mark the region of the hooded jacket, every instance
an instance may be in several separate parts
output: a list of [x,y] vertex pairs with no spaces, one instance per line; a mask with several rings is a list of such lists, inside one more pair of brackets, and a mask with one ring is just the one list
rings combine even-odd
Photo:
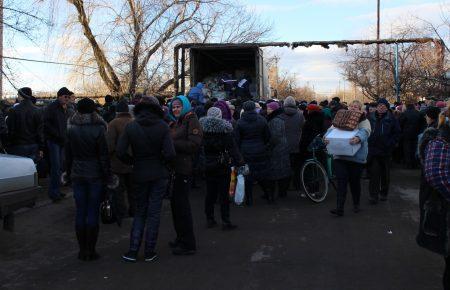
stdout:
[[[188,99],[184,96],[177,96],[169,105],[169,116],[172,121],[169,125],[176,153],[176,158],[174,162],[174,168],[176,173],[188,176],[193,174],[192,162],[193,157],[198,151],[202,142],[202,136],[203,134],[196,114],[191,111],[191,106]],[[183,108],[179,118],[175,117],[172,112],[172,102],[178,99],[182,102]]]
[[68,122],[67,139],[65,151],[66,153],[67,173],[74,180],[101,180],[106,182],[110,176],[110,165],[107,144],[105,134],[107,125],[101,117],[97,113],[87,114],[81,114],[76,112]]
[[205,102],[204,98],[203,89],[204,85],[202,83],[198,83],[195,87],[191,88],[190,93],[189,91],[188,97],[189,99],[194,100],[201,104],[204,104]]
[[230,166],[240,166],[244,164],[243,159],[237,147],[237,145],[234,139],[232,125],[227,121],[222,119],[206,116],[199,121],[203,131],[203,145],[205,156],[205,172],[206,176],[230,175]]
[[[172,163],[175,156],[175,151],[168,126],[164,120],[164,112],[158,105],[149,103],[140,103],[135,106],[134,110],[135,120],[126,125],[124,132],[120,138],[116,148],[117,156],[122,162],[129,165],[133,165],[132,177],[134,181],[139,183],[151,181],[163,178],[168,178],[168,170],[166,165]],[[132,156],[129,153],[128,148],[131,147]]]
[[284,106],[284,112],[281,116],[285,123],[285,127],[287,140],[289,148],[289,153],[299,153],[299,146],[301,138],[302,133],[302,129],[305,123],[305,119],[302,112],[295,106]]

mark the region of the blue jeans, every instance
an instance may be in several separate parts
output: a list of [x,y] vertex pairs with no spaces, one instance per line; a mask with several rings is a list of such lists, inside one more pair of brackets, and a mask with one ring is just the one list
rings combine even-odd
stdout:
[[8,153],[13,155],[25,157],[33,159],[34,162],[38,161],[37,160],[39,148],[40,147],[36,144],[31,144],[27,145],[20,145],[12,146],[8,148]]
[[156,245],[159,230],[161,209],[162,205],[163,196],[166,190],[167,183],[167,179],[161,179],[159,180],[151,181],[143,183],[136,183],[133,189],[136,200],[136,210],[133,222],[133,224],[130,236],[130,251],[137,251],[139,250],[144,232],[144,228],[146,227],[145,245],[145,253],[153,252]]
[[50,182],[48,192],[49,198],[54,199],[61,197],[60,189],[61,171],[62,167],[63,155],[63,147],[51,141],[47,141],[48,151],[50,159]]
[[74,197],[76,205],[76,228],[94,227],[99,225],[99,210],[103,192],[103,183],[99,181],[92,182],[90,181],[73,181],[73,187]]

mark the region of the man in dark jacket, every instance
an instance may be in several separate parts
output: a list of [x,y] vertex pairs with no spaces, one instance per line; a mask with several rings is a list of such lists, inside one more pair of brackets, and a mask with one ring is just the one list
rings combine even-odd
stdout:
[[44,148],[42,116],[38,108],[34,106],[31,100],[32,96],[32,89],[25,87],[18,90],[18,96],[19,104],[9,111],[7,121],[9,140],[8,153],[15,155],[32,158],[36,163],[38,156],[42,156],[42,152]]
[[4,116],[3,117],[3,113],[0,109],[0,152],[2,152],[6,146],[7,142],[8,135],[8,131]]
[[73,93],[65,87],[62,87],[57,93],[57,99],[48,105],[44,112],[44,132],[50,159],[50,183],[48,193],[49,197],[55,202],[57,202],[65,195],[60,192],[61,171],[63,160],[63,149],[66,141],[67,125],[67,104],[70,98]]
[[386,202],[389,188],[390,170],[390,160],[392,152],[398,142],[401,132],[399,124],[397,120],[389,110],[389,102],[383,98],[378,100],[377,111],[371,114],[369,118],[370,124],[371,122],[372,133],[369,139],[369,151],[368,155],[370,170],[370,180],[369,184],[370,200],[370,204],[376,204],[379,199]]
[[415,168],[417,164],[415,154],[416,153],[418,136],[425,128],[425,119],[421,113],[415,109],[414,104],[406,104],[406,111],[401,115],[399,119],[400,125],[402,131],[403,151],[403,156],[405,165],[407,169],[411,169]]
[[[143,101],[134,107],[134,114],[136,119],[127,125],[123,134],[120,139],[116,149],[118,158],[125,163],[133,166],[133,171],[132,173],[137,205],[130,237],[130,247],[128,252],[122,256],[125,261],[136,262],[144,231],[146,224],[145,253],[145,261],[154,261],[157,257],[155,250],[159,228],[162,202],[163,196],[166,190],[168,177],[167,163],[171,163],[175,157],[175,151],[168,126],[164,120],[164,112],[158,104]],[[132,157],[128,153],[128,149],[131,145]]]
[[106,95],[105,98],[105,103],[103,107],[103,111],[102,116],[104,120],[108,123],[114,119],[116,115],[116,104],[115,104],[112,96],[110,95]]

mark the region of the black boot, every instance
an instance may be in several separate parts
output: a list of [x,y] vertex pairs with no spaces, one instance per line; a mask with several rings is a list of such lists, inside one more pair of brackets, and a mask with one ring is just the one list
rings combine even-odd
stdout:
[[87,240],[87,244],[88,260],[96,260],[100,258],[100,256],[96,251],[96,245],[98,238],[99,229],[98,225],[93,227],[88,227],[86,236]]
[[87,248],[86,233],[86,229],[83,227],[76,227],[76,234],[78,242],[79,248],[78,259],[85,261],[87,260]]

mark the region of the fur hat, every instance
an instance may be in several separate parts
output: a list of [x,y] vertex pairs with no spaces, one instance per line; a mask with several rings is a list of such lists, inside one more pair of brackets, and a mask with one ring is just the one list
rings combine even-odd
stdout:
[[95,102],[92,100],[88,98],[84,98],[77,102],[77,111],[81,114],[90,114],[94,112],[96,108]]
[[221,119],[222,117],[222,112],[220,108],[216,107],[211,107],[207,112],[207,116],[210,117]]

